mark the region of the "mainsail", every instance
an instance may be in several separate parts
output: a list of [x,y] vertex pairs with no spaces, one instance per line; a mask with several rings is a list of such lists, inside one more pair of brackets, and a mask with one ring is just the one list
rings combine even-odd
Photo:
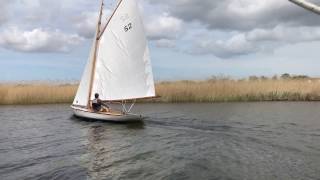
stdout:
[[[155,91],[152,71],[148,46],[143,24],[139,12],[137,4],[135,0],[122,0],[111,17],[105,30],[99,39],[96,53],[96,59],[94,62],[95,54],[93,49],[91,54],[79,87],[76,97],[74,101],[74,105],[85,106],[89,103],[88,95],[91,94],[90,99],[94,99],[94,93],[100,93],[100,99],[107,101],[117,101],[153,97],[155,96]],[[96,47],[94,43],[93,48]],[[90,85],[92,83],[92,90]],[[91,77],[93,81],[91,82]]]

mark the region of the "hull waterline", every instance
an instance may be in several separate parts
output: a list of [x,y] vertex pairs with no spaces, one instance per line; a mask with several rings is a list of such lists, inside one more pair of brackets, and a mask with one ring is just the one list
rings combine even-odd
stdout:
[[131,114],[120,114],[104,113],[100,113],[88,111],[87,109],[77,108],[72,107],[74,114],[77,117],[92,120],[96,120],[110,122],[133,122],[142,121],[142,119],[143,119],[141,115]]

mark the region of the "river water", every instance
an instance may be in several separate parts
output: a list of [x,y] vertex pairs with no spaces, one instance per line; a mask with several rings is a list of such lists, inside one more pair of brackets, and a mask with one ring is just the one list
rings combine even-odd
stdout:
[[13,106],[0,106],[0,180],[33,179],[42,179],[138,179],[170,179],[175,180],[184,179],[320,179],[320,103],[280,103],[235,103],[201,104],[139,104],[134,111],[143,113],[147,116],[143,123],[125,124],[118,124],[83,121],[73,117],[69,105]]

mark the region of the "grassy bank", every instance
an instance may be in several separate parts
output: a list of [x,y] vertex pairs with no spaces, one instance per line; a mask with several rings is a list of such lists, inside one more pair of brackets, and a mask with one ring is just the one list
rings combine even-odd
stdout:
[[[152,102],[163,102],[167,103],[176,102],[220,102],[243,101],[316,101],[320,100],[320,81],[313,79],[279,79],[275,80],[269,79],[242,80],[218,79],[219,80],[196,81],[187,81],[165,82],[158,83],[156,86],[157,95],[162,97]],[[2,84],[0,87],[0,105],[21,104],[40,104],[63,103],[71,103],[75,94],[78,85],[58,85],[42,84],[22,85]]]

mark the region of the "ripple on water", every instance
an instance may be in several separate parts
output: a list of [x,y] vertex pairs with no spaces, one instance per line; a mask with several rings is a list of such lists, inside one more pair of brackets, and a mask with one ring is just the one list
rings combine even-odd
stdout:
[[1,124],[0,129],[0,179],[8,180],[23,179],[149,179],[277,179],[317,179],[320,175],[320,123],[318,119],[320,115],[320,103],[245,103],[224,103],[220,104],[141,104],[136,107],[137,112],[147,112],[147,117],[143,123],[133,124],[118,124],[83,121],[73,117],[68,105],[16,106],[0,107]]

